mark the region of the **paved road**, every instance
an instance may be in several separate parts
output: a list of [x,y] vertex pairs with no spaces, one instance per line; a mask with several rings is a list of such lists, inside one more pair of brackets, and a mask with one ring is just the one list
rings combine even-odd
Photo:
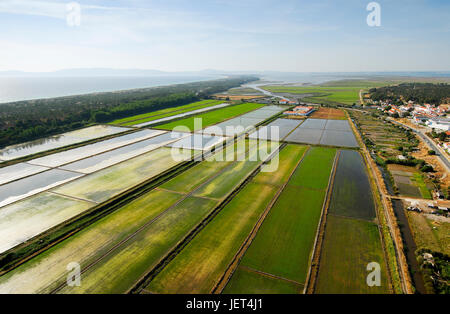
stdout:
[[388,118],[390,121],[396,124],[410,129],[420,137],[430,148],[436,152],[436,155],[444,166],[446,167],[447,171],[450,171],[450,162],[444,150],[440,147],[433,141],[421,130],[413,128],[400,122],[394,120],[390,118]]

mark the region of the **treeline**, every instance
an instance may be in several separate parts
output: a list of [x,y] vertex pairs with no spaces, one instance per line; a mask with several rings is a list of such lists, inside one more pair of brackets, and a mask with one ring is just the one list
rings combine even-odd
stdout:
[[[418,260],[426,287],[428,293],[443,294],[450,294],[450,256],[442,253],[433,251],[426,249],[419,249],[416,254],[418,255]],[[424,254],[431,254],[432,258],[431,260],[424,259]]]
[[213,94],[259,79],[251,76],[238,76],[229,78],[216,80],[141,89],[53,98],[17,102],[4,104],[0,104],[0,147],[6,146],[72,130],[96,122],[104,123],[131,115],[149,112],[171,107],[181,106],[204,98],[208,98]]
[[449,102],[450,98],[450,85],[445,83],[434,84],[430,83],[405,83],[395,86],[391,86],[369,89],[370,96],[373,101],[387,101],[389,100],[394,102],[401,101],[413,101],[422,104],[427,103],[437,105]]

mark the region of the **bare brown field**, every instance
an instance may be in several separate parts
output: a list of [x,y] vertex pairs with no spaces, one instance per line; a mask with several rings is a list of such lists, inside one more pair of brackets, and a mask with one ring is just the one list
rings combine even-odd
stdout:
[[310,118],[317,119],[324,119],[337,120],[341,120],[346,119],[346,117],[345,112],[339,109],[331,108],[326,108],[322,107],[318,110],[314,112],[313,112]]
[[297,116],[289,115],[288,116],[284,116],[282,117],[286,119],[297,120],[304,120],[308,117],[301,116]]

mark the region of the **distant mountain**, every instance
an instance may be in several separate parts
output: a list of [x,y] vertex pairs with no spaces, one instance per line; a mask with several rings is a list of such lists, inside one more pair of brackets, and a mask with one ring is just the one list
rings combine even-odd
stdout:
[[19,76],[42,77],[85,77],[108,76],[156,76],[175,75],[179,75],[171,72],[165,72],[156,70],[134,69],[120,69],[98,68],[80,68],[78,69],[67,69],[50,72],[34,72],[12,71],[0,71],[0,76]]
[[75,68],[73,69],[66,69],[50,72],[34,72],[12,71],[0,71],[0,77],[112,77],[116,76],[121,77],[156,77],[175,76],[179,77],[188,76],[215,76],[240,75],[255,75],[268,78],[284,80],[297,79],[303,77],[357,77],[359,78],[372,76],[394,76],[417,77],[450,77],[450,71],[409,72],[294,72],[272,71],[248,71],[244,70],[240,71],[229,71],[212,69],[208,69],[197,71],[182,71],[172,72],[149,69],[123,69],[101,68]]

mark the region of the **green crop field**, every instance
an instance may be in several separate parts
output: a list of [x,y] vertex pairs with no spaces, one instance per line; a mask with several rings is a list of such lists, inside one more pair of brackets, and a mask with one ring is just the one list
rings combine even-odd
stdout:
[[[161,188],[179,192],[187,193],[203,183],[214,173],[219,171],[230,165],[234,161],[236,161],[237,156],[242,156],[249,152],[255,152],[258,144],[257,141],[251,140],[243,140],[226,147],[221,151],[216,152],[210,157],[206,158],[205,162],[202,162],[186,171],[175,178],[162,185]],[[260,144],[260,148],[266,147],[267,143],[261,142]],[[195,177],[195,181],[191,179]],[[235,165],[237,169],[239,166]]]
[[82,276],[83,284],[77,287],[66,286],[58,292],[62,293],[124,293],[135,284],[145,273],[153,268],[186,234],[206,217],[216,204],[214,201],[192,197],[189,197],[166,212],[158,219],[136,235],[133,239],[114,251],[92,267]]
[[223,101],[211,100],[204,100],[197,102],[191,103],[183,106],[173,107],[151,112],[132,116],[120,119],[115,120],[109,124],[117,124],[125,126],[133,125],[151,121],[179,114],[216,105],[223,103]]
[[414,173],[412,179],[412,180],[417,187],[418,187],[423,198],[428,199],[433,199],[432,195],[425,182],[422,174],[418,173]]
[[[219,123],[223,121],[243,114],[251,111],[255,110],[264,106],[263,104],[247,103],[235,105],[227,107],[196,115],[195,116],[182,119],[156,126],[159,129],[172,130],[176,127],[182,126],[187,128],[192,131],[196,131],[202,128]],[[194,126],[194,119],[202,119],[202,126]]]
[[276,193],[276,187],[263,184],[248,184],[195,238],[176,257],[148,286],[147,290],[156,293],[210,293],[219,280],[234,256],[262,213]]
[[293,187],[288,185],[280,196],[275,205],[270,212],[252,244],[246,253],[240,265],[242,265],[267,273],[292,280],[303,285],[305,281],[308,269],[310,254],[313,245],[318,223],[321,213],[325,191],[319,191]]
[[[123,243],[110,253],[106,255],[83,275],[83,285],[79,287],[65,287],[59,292],[64,293],[121,293],[125,292],[138,282],[142,276],[153,268],[194,228],[218,205],[218,201],[192,196],[185,194],[185,199],[171,207],[167,208],[159,218],[147,224],[130,238],[127,242]],[[252,172],[253,168],[239,173],[240,177],[236,180],[236,174],[229,173],[230,179],[237,181],[242,180]],[[214,180],[203,183],[205,187],[212,185],[227,194],[231,193],[235,186],[228,186],[229,189],[225,192],[222,187],[215,185]],[[234,163],[229,167],[241,163],[246,163],[244,161]],[[210,191],[214,194],[214,188],[206,188]],[[187,179],[182,177],[179,181],[184,181]],[[201,185],[195,189],[202,189]],[[150,202],[147,206],[153,206]],[[217,174],[213,173],[212,178]]]
[[304,154],[308,147],[299,145],[288,145],[283,148],[279,154],[279,160],[278,167],[276,168],[270,164],[262,168],[267,170],[267,172],[262,171],[254,178],[254,182],[264,183],[276,185],[280,186],[286,182],[289,177],[290,173],[287,169],[293,169],[297,163]]
[[252,149],[250,155],[246,160],[237,162],[232,165],[208,184],[197,190],[193,195],[200,197],[206,197],[220,199],[226,196],[229,190],[243,180],[243,174],[252,172],[254,170],[264,161],[254,157],[261,151],[265,151],[267,148],[270,153],[280,145],[275,142],[260,142],[258,148],[259,149]]
[[[209,293],[218,282],[241,245],[261,215],[275,195],[279,187],[275,183],[282,184],[282,178],[286,181],[289,175],[302,157],[306,147],[293,145],[288,145],[279,153],[280,164],[284,166],[278,169],[278,181],[264,183],[269,173],[261,172],[238,193],[221,211],[214,220],[205,227],[169,265],[165,267],[161,273],[153,279],[147,288],[148,291],[159,293]],[[209,188],[219,188],[212,181]]]
[[247,294],[297,294],[302,293],[304,286],[286,280],[265,276],[264,274],[258,273],[244,267],[240,267],[233,273],[233,279],[226,287],[223,292],[225,294],[241,294],[244,292]]
[[48,293],[58,286],[66,281],[67,271],[66,266],[71,262],[76,261],[83,267],[87,265],[102,255],[118,243],[141,227],[147,222],[153,219],[163,211],[180,199],[182,195],[176,193],[157,191],[153,191],[123,207],[86,228],[10,272],[0,278],[0,293]]
[[276,93],[303,94],[313,94],[303,100],[319,103],[352,105],[354,103],[359,103],[359,94],[360,90],[367,90],[374,87],[378,87],[388,85],[393,82],[385,81],[348,80],[341,81],[336,81],[323,84],[304,87],[300,86],[264,86],[263,88],[269,91]]
[[[304,285],[308,271],[310,257],[330,175],[336,150],[328,148],[314,147],[308,151],[275,204],[270,211],[252,243],[240,263],[240,267],[246,267],[257,272],[262,272],[275,277],[280,277],[285,281],[293,282],[299,287]],[[244,284],[234,284],[234,274],[228,285],[232,287],[234,293],[244,293],[254,291],[261,288],[248,286],[249,291],[245,289],[239,291],[237,287],[244,287]],[[284,289],[286,285],[274,285],[274,288]],[[275,291],[271,293],[278,293],[285,290]],[[251,282],[258,283],[256,279]]]
[[[374,223],[376,216],[375,206],[370,185],[363,160],[359,152],[355,151],[341,150],[339,159],[326,223],[324,240],[321,252],[318,277],[316,285],[316,292],[321,293],[380,293],[389,292],[384,256],[378,226]],[[366,269],[367,265],[372,262],[376,262],[381,265],[382,275],[382,287],[369,287],[366,283],[366,278],[369,273]]]
[[235,163],[221,174],[213,180],[209,184],[204,186],[195,192],[194,195],[200,197],[207,197],[212,198],[219,199],[223,198],[232,187],[237,185],[242,179],[242,174],[251,172],[253,170],[259,165],[259,162],[246,160]]
[[[128,243],[119,249],[92,268],[83,276],[83,285],[79,287],[65,287],[62,293],[94,292],[113,293],[124,292],[131,287],[148,271],[155,267],[160,260],[191,230],[207,216],[219,202],[213,200],[189,196],[189,197],[165,213],[158,219],[138,234]],[[227,188],[219,185],[214,180],[204,183],[204,187],[199,185],[198,189],[204,189],[216,195],[216,190],[220,190],[221,195],[225,196],[233,190],[236,184],[250,174],[254,167],[244,167],[245,171],[240,169],[239,175],[227,169],[217,178],[224,178],[227,182],[234,182],[234,184],[227,184]],[[229,165],[231,170],[234,165],[247,164],[246,160]],[[181,182],[187,178],[181,178]]]
[[294,173],[289,184],[292,185],[313,189],[324,189],[328,186],[330,170],[334,161],[336,149],[332,148],[318,147],[312,147],[306,154],[301,166]]
[[[161,188],[183,193],[187,193],[203,183],[209,178],[216,172],[221,170],[227,166],[231,164],[231,162],[222,161],[218,161],[210,162],[206,161],[202,162],[179,175],[175,178],[167,182],[161,186]],[[195,180],[191,179],[195,177]]]
[[[87,228],[76,234],[4,276],[0,277],[0,292],[34,293],[39,292],[49,292],[55,287],[64,282],[65,266],[77,256],[77,260],[83,267],[102,255],[112,247],[164,211],[168,209],[177,201],[183,197],[183,192],[188,193],[194,190],[200,183],[190,184],[196,181],[182,174],[167,183],[167,187],[173,188],[176,192],[156,190],[148,193],[100,220]],[[208,169],[203,175],[206,182],[207,173],[211,178],[225,166],[229,166],[231,162],[206,161],[190,169],[201,167]],[[247,149],[256,150],[255,141],[243,141],[247,145],[237,150],[242,154]],[[148,155],[144,160],[155,161]],[[67,206],[67,210],[71,210],[71,206]],[[22,282],[29,282],[24,286]],[[193,208],[197,205],[192,203]],[[59,215],[54,214],[56,219]],[[60,265],[59,261],[63,261]],[[45,271],[49,269],[53,271]]]
[[[384,257],[377,225],[371,222],[355,219],[351,219],[332,215],[328,215],[324,241],[322,249],[319,271],[316,287],[316,293],[388,293],[389,289]],[[381,286],[368,287],[366,279],[369,274],[367,270],[367,265],[372,262],[376,262],[380,264],[381,268]]]

